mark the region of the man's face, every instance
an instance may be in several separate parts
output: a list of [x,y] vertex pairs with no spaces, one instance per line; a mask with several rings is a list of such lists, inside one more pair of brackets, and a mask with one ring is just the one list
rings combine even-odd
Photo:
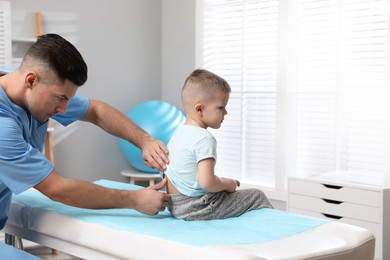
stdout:
[[26,106],[29,111],[33,117],[40,122],[44,122],[58,113],[65,113],[69,100],[76,94],[77,88],[70,80],[66,80],[64,84],[58,85],[49,84],[45,84],[38,82],[31,87],[28,91],[26,98]]

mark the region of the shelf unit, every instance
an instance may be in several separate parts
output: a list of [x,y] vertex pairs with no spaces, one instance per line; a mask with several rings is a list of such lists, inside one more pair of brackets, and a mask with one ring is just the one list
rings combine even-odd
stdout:
[[35,37],[23,36],[12,37],[12,66],[16,67],[19,66],[24,56],[27,51],[36,40],[38,36],[42,35],[42,13],[38,11],[36,12],[35,13],[35,31],[34,33]]
[[11,39],[11,15],[10,2],[6,1],[0,1],[0,66],[1,68],[5,68],[10,66],[12,61],[12,57],[11,52],[12,54],[11,42],[10,37]]

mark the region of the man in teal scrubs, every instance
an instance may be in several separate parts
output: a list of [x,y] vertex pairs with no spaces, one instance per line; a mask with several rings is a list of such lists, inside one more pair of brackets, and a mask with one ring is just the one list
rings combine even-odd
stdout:
[[87,66],[78,50],[70,43],[60,36],[55,34],[48,34],[39,37],[37,41],[27,52],[19,68],[9,72],[0,77],[0,229],[2,229],[7,221],[12,193],[19,194],[32,186],[53,200],[77,207],[95,209],[120,208],[131,208],[146,214],[154,215],[163,210],[168,206],[170,198],[168,194],[159,191],[165,184],[165,179],[159,184],[135,191],[116,190],[102,187],[89,182],[66,178],[60,175],[42,153],[43,146],[48,125],[48,119],[52,118],[65,126],[77,120],[81,120],[92,123],[100,127],[108,133],[127,140],[142,149],[144,162],[149,166],[162,171],[168,162],[168,150],[161,141],[156,140],[137,126],[125,115],[107,104],[96,100],[90,100],[76,93],[78,87],[83,85],[87,79]]

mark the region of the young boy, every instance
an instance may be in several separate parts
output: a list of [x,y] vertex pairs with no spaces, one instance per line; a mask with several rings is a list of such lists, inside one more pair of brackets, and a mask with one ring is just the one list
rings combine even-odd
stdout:
[[170,162],[165,172],[168,179],[167,186],[167,191],[171,196],[171,203],[168,209],[175,218],[187,220],[210,220],[238,216],[250,210],[266,207],[273,208],[263,192],[257,189],[249,189],[235,190],[240,184],[238,180],[217,177],[214,173],[214,168],[216,161],[216,138],[206,129],[209,127],[219,129],[227,112],[226,108],[231,90],[229,84],[222,78],[211,72],[201,69],[197,69],[190,74],[184,84],[181,95],[183,105],[186,115],[186,123],[177,129],[168,144]]

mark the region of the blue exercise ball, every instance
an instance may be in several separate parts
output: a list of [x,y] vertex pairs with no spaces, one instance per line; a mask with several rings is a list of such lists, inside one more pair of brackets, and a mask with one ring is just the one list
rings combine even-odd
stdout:
[[[156,100],[143,102],[132,108],[127,114],[128,117],[134,121],[137,125],[156,139],[161,140],[166,146],[177,127],[185,123],[185,115],[180,109],[168,103]],[[132,166],[140,171],[148,173],[157,173],[158,171],[147,166],[142,159],[142,152],[140,149],[124,139],[119,139],[119,146],[125,158]]]

